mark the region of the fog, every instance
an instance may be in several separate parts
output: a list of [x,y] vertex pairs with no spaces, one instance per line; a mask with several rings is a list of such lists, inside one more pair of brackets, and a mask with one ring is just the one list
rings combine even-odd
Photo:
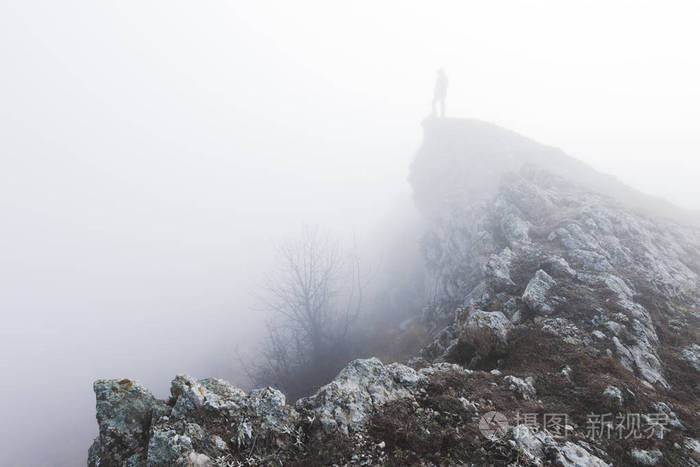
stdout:
[[91,381],[103,377],[136,378],[163,398],[174,374],[216,375],[245,385],[237,354],[254,352],[264,318],[253,310],[255,290],[273,260],[274,246],[307,223],[359,240],[366,251],[378,251],[389,219],[410,204],[408,167],[421,139],[420,121],[428,114],[436,68],[445,67],[449,80],[447,115],[487,120],[563,150],[634,187],[690,209],[700,209],[700,55],[700,7],[695,1],[681,2],[411,2],[75,1],[4,0],[0,5],[0,239],[0,392],[0,465],[82,465],[96,428]]

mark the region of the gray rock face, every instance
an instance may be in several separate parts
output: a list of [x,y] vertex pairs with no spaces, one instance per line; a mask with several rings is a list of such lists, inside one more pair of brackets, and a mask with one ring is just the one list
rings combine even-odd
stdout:
[[127,379],[97,380],[93,386],[96,397],[97,420],[99,427],[99,434],[89,452],[88,464],[92,466],[111,465],[139,466],[144,464],[146,457],[148,440],[152,417],[166,407],[164,403],[155,399],[151,393],[138,383]]
[[367,419],[374,407],[399,398],[412,396],[407,387],[417,383],[420,377],[414,370],[403,366],[385,366],[376,358],[365,360],[355,360],[342,370],[336,379],[319,390],[315,395],[297,402],[297,406],[305,409],[319,420],[325,431],[334,431],[339,430],[347,434],[349,430],[358,429]]
[[226,459],[244,456],[246,465],[267,465],[281,450],[292,451],[300,448],[316,428],[322,433],[351,435],[364,430],[370,416],[387,403],[399,399],[412,400],[431,379],[447,372],[470,374],[459,366],[445,363],[425,367],[418,371],[401,364],[384,365],[376,358],[352,361],[335,379],[312,396],[298,401],[295,406],[287,405],[283,393],[271,388],[258,389],[247,393],[222,380],[213,378],[198,380],[181,374],[172,381],[170,401],[159,401],[140,385],[129,380],[100,380],[95,383],[99,435],[90,448],[88,466],[199,466],[228,465]]
[[512,325],[510,321],[500,312],[487,312],[480,310],[471,310],[462,327],[473,332],[480,330],[487,332],[493,335],[501,348],[506,348],[508,332]]
[[[658,323],[645,303],[653,296],[679,304],[676,313],[664,318],[675,324],[697,319],[687,304],[698,303],[700,259],[693,251],[700,251],[700,232],[696,229],[641,216],[597,194],[580,188],[537,168],[526,167],[517,174],[506,177],[491,199],[463,200],[463,205],[438,214],[439,238],[432,229],[428,234],[437,250],[448,251],[429,265],[441,274],[434,280],[444,284],[445,297],[456,302],[463,298],[466,308],[476,310],[502,310],[512,323],[525,324],[534,318],[522,310],[528,310],[546,331],[558,335],[572,343],[589,343],[593,334],[596,341],[612,350],[623,365],[642,376],[649,383],[669,387],[659,353]],[[460,313],[455,321],[450,345],[466,338],[470,313]],[[700,367],[696,343],[682,350],[682,356],[694,369]],[[512,224],[513,215],[528,226],[527,234],[516,235],[503,227]],[[588,331],[591,321],[600,327]],[[580,313],[585,308],[596,314]],[[445,358],[438,351],[434,358]],[[465,260],[470,270],[463,269]]]
[[562,446],[555,448],[556,454],[555,460],[557,465],[564,467],[606,467],[610,465],[589,452],[580,445],[567,441]]
[[522,296],[522,300],[536,313],[547,315],[553,312],[553,308],[548,299],[549,291],[557,284],[547,273],[540,269],[536,273],[534,277],[529,281]]
[[[522,343],[530,337],[558,343],[545,348],[545,352],[576,354],[591,359],[591,367],[609,359],[616,359],[642,389],[631,390],[631,384],[596,374],[595,399],[610,410],[630,410],[644,400],[644,410],[665,414],[669,427],[679,432],[690,428],[668,396],[675,390],[693,392],[698,386],[694,378],[700,370],[700,348],[697,331],[700,320],[700,233],[696,217],[683,216],[672,222],[666,213],[643,208],[620,190],[597,183],[595,175],[580,177],[575,170],[562,169],[567,163],[510,135],[491,128],[487,142],[475,134],[455,134],[452,125],[473,127],[471,122],[449,122],[450,129],[432,128],[414,166],[412,177],[416,198],[428,224],[427,238],[433,239],[432,248],[444,254],[432,256],[427,265],[440,292],[440,309],[450,330],[448,346],[431,345],[423,357],[439,361],[458,357],[473,369],[474,356],[451,352],[472,340],[474,312],[502,312],[511,324],[505,327],[506,357],[496,356],[484,370],[496,366],[507,375],[510,364],[521,368],[529,358],[536,369],[539,358],[547,359]],[[571,386],[585,384],[584,369],[557,376]],[[494,171],[502,171],[500,183],[478,179]],[[685,413],[700,414],[698,405],[683,402]],[[429,189],[439,183],[439,197]],[[523,348],[528,354],[509,359]],[[575,367],[570,361],[560,361],[557,371],[565,364]],[[450,309],[444,303],[463,303]],[[453,322],[445,319],[455,309]],[[433,141],[437,134],[446,141]],[[519,384],[510,382],[516,393]],[[495,150],[502,143],[502,154]],[[485,153],[493,159],[483,161]]]
[[490,277],[495,289],[499,290],[515,285],[510,276],[510,263],[514,256],[512,252],[509,248],[505,248],[500,254],[492,255],[486,264],[486,269],[485,273],[487,277]]
[[[293,435],[298,416],[294,409],[286,405],[284,394],[271,388],[256,390],[248,394],[222,380],[212,378],[196,380],[181,374],[172,381],[170,402],[158,401],[142,386],[128,380],[101,380],[95,383],[97,402],[97,417],[100,433],[90,450],[88,464],[92,466],[119,465],[211,465],[212,459],[225,454],[233,444],[239,449],[245,449],[256,443],[275,446],[287,441]],[[232,434],[226,441],[215,433],[223,429]]]
[[533,432],[531,428],[525,425],[518,425],[511,430],[514,443],[521,453],[527,465],[551,465],[547,458],[552,458],[556,465],[567,467],[609,467],[610,465],[591,453],[582,446],[569,441],[557,442],[544,431]]

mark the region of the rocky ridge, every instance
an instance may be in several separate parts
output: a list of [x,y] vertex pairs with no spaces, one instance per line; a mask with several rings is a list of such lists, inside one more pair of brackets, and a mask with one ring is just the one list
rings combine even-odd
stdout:
[[[172,381],[170,399],[162,402],[133,380],[100,380],[95,383],[99,434],[89,453],[88,465],[560,465],[700,465],[700,231],[695,227],[639,210],[629,189],[617,200],[614,182],[598,183],[594,174],[576,177],[576,165],[505,130],[462,121],[430,121],[411,176],[417,204],[429,222],[422,246],[435,293],[422,318],[433,331],[433,342],[403,364],[385,364],[374,358],[353,361],[316,394],[287,405],[284,395],[271,387],[246,393],[219,379],[196,380],[183,374]],[[619,437],[622,425],[614,423],[617,415],[638,420],[639,433]],[[564,422],[549,430],[543,423],[546,415],[565,415]],[[595,430],[591,417],[611,416]],[[494,411],[506,422],[492,424]],[[476,141],[462,141],[465,132]]]

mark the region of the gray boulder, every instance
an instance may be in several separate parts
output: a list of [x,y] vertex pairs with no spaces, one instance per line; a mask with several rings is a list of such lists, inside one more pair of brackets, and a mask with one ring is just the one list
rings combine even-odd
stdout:
[[536,391],[533,385],[535,380],[531,377],[528,377],[523,380],[523,379],[510,375],[504,377],[505,384],[506,383],[509,390],[518,393],[523,400],[533,400],[536,396]]
[[641,450],[633,447],[630,454],[633,459],[637,465],[646,466],[652,466],[656,464],[661,461],[662,457],[662,453],[658,450]]
[[622,391],[618,388],[609,384],[603,392],[603,396],[609,400],[616,406],[621,406],[623,402],[623,398]]
[[682,359],[686,361],[695,371],[700,372],[700,345],[696,344],[687,347],[682,350]]
[[552,464],[547,460],[552,457],[555,461],[554,465],[565,467],[609,467],[611,465],[594,455],[581,445],[568,441],[558,442],[544,431],[534,431],[526,425],[517,425],[512,430],[513,443],[520,452],[527,465],[543,466]]
[[494,312],[488,312],[480,310],[472,310],[468,313],[468,317],[462,326],[463,330],[468,331],[467,334],[472,334],[478,331],[486,332],[492,335],[498,344],[499,348],[504,349],[507,344],[507,339],[508,333],[513,324],[507,319],[503,313],[498,311]]
[[545,271],[540,269],[536,272],[534,277],[528,283],[522,297],[523,301],[534,313],[546,315],[552,313],[553,307],[549,295],[550,290],[557,284]]
[[165,410],[165,404],[157,399],[145,388],[138,383],[128,379],[105,379],[94,382],[93,387],[96,397],[96,416],[99,428],[99,433],[89,451],[88,466],[112,465],[141,466],[145,462],[148,443],[148,437],[152,418],[154,414]]
[[349,363],[332,382],[323,387],[313,396],[299,400],[296,408],[309,412],[318,420],[325,431],[329,432],[337,430],[347,434],[350,430],[356,430],[364,424],[374,408],[391,400],[413,396],[406,386],[414,385],[419,377],[411,368],[400,366],[385,367],[376,357],[364,360],[355,360]]

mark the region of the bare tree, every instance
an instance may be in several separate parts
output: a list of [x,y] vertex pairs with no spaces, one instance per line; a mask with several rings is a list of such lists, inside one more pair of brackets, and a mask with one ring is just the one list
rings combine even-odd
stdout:
[[264,345],[261,364],[253,373],[254,382],[258,384],[274,384],[295,398],[333,375],[346,361],[351,352],[349,335],[361,312],[363,301],[359,262],[356,252],[349,254],[343,251],[338,241],[319,233],[318,229],[305,227],[298,238],[288,241],[279,248],[277,265],[266,281],[261,299],[263,306],[271,315],[267,325],[267,338]]

